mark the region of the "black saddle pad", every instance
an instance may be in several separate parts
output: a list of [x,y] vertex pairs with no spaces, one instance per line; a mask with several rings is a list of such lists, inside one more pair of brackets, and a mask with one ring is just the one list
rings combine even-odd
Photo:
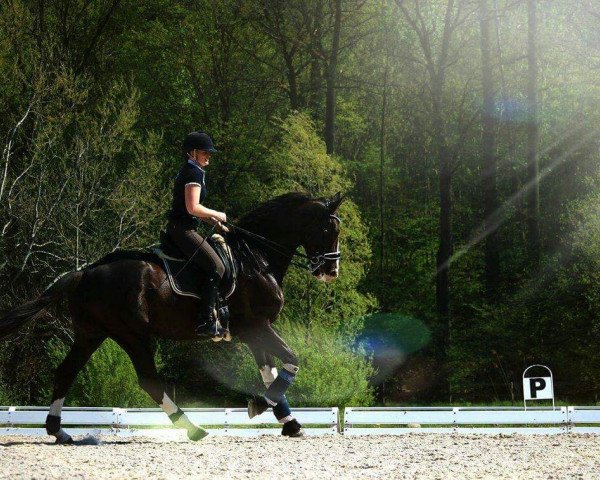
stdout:
[[187,259],[172,257],[168,256],[160,249],[156,248],[152,251],[159,257],[168,276],[170,284],[174,292],[180,295],[194,297],[200,300],[200,288],[203,282],[206,278],[206,273],[192,262],[188,262]]

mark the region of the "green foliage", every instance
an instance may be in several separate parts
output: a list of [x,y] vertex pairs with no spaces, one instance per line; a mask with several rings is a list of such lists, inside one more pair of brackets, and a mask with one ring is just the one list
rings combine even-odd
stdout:
[[266,158],[261,170],[265,174],[269,175],[269,184],[274,185],[276,190],[269,189],[269,196],[260,199],[265,200],[270,196],[298,190],[307,191],[317,196],[330,196],[339,191],[346,191],[351,184],[345,177],[340,160],[326,153],[325,144],[316,131],[314,123],[307,113],[296,113],[290,115],[278,124],[281,137],[271,154]]
[[[156,407],[155,403],[139,385],[135,371],[128,356],[113,340],[106,340],[94,354],[84,370],[80,372],[67,398],[67,405],[76,406],[152,407]],[[50,350],[50,356],[54,366],[58,366],[68,352],[69,347],[62,342],[54,341],[49,344]],[[160,355],[156,360],[160,366]],[[46,396],[50,398],[50,390]]]
[[156,237],[156,232],[160,230],[164,223],[164,208],[170,201],[168,187],[163,184],[162,180],[164,168],[164,163],[158,153],[163,139],[151,131],[146,138],[137,138],[132,159],[123,173],[122,178],[107,198],[115,217],[120,219],[116,238],[122,239],[120,246],[130,248],[143,248],[148,246],[149,240]]
[[[346,405],[367,406],[373,404],[373,392],[368,382],[374,371],[363,351],[353,345],[353,339],[318,326],[307,327],[286,322],[276,324],[276,328],[300,359],[300,370],[287,395],[290,404],[296,406],[329,406],[334,405],[342,407]],[[211,363],[217,366],[212,374],[221,381],[226,381],[229,388],[247,395],[264,391],[264,387],[256,364],[246,347],[238,344],[236,349],[219,350],[215,356],[211,357]]]
[[5,406],[12,404],[12,397],[10,394],[9,389],[4,383],[0,383],[0,405]]
[[340,250],[342,254],[339,277],[330,283],[317,282],[308,272],[295,268],[290,269],[284,283],[284,291],[286,298],[286,307],[282,313],[282,318],[291,321],[303,323],[307,326],[313,325],[326,326],[333,328],[353,338],[362,328],[362,317],[375,308],[377,302],[372,295],[361,293],[358,286],[365,274],[365,260],[372,257],[365,228],[361,221],[357,207],[351,200],[347,200],[341,206],[338,214],[342,220],[340,239]]
[[[362,326],[362,317],[376,306],[374,296],[362,294],[357,287],[365,273],[365,265],[372,256],[366,229],[357,206],[351,199],[345,199],[337,213],[342,220],[340,239],[342,258],[340,265],[340,276],[331,284],[317,282],[305,272],[291,267],[284,283],[284,291],[286,298],[286,307],[282,313],[282,318],[294,322],[300,322],[307,326],[327,326],[351,337],[355,336]],[[317,196],[331,196],[339,191],[343,192],[350,186],[340,160],[327,154],[324,143],[318,135],[313,122],[307,114],[294,113],[280,124],[281,136],[272,153],[265,161],[263,170],[269,174],[269,183],[276,186],[275,190],[262,190],[277,193],[297,190],[308,191]]]

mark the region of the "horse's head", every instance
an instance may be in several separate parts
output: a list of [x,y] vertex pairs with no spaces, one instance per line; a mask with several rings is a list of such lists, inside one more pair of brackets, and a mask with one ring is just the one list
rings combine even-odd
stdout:
[[339,247],[340,219],[336,216],[336,212],[344,198],[338,191],[331,199],[319,199],[311,200],[303,209],[304,225],[301,243],[310,261],[311,274],[319,280],[330,282],[339,275],[339,260],[340,256]]

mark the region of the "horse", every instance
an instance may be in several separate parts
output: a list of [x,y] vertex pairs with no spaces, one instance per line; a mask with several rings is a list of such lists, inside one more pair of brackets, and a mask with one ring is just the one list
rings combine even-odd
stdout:
[[[196,298],[178,295],[172,289],[160,261],[148,251],[114,251],[89,266],[60,277],[36,299],[14,308],[0,318],[0,340],[27,322],[40,316],[45,310],[61,300],[66,298],[73,326],[74,340],[69,352],[56,370],[51,403],[45,426],[48,434],[54,436],[59,444],[73,444],[73,438],[61,428],[61,414],[65,398],[77,375],[106,338],[111,338],[127,353],[135,369],[139,384],[169,417],[175,427],[186,429],[189,440],[198,441],[209,433],[192,423],[182,410],[168,396],[155,367],[153,337],[183,341],[199,340],[194,331],[199,302]],[[314,197],[308,193],[290,192],[264,202],[229,225],[229,232],[223,234],[229,244],[238,267],[237,286],[229,298],[230,330],[232,336],[247,344],[258,366],[266,391],[263,396],[249,400],[249,416],[255,416],[272,406],[274,415],[282,425],[282,435],[294,437],[303,435],[302,427],[292,415],[285,394],[298,370],[299,359],[272,326],[284,306],[282,283],[294,256],[303,256],[310,261],[309,270],[317,280],[330,282],[339,275],[339,242],[340,220],[336,213],[344,198],[339,191],[332,197]],[[274,358],[278,358],[284,365],[277,373]],[[305,254],[296,251],[302,245]]]

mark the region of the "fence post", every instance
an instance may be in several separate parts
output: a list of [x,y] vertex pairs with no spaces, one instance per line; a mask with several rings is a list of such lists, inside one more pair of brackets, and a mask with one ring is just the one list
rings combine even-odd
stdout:
[[229,432],[229,416],[231,413],[232,409],[230,408],[225,408],[225,413],[224,428],[224,432],[226,436]]
[[569,405],[566,409],[566,432],[568,433],[572,433],[573,431],[573,425],[571,421],[571,415],[574,411],[574,407]]
[[11,417],[13,412],[16,412],[16,407],[14,406],[10,406],[8,409],[8,416],[7,420],[8,420],[7,426],[8,428],[12,428],[13,426],[11,421]]
[[120,417],[128,411],[126,409],[114,407],[112,411],[113,419],[113,424],[111,425],[111,429],[115,430],[115,435],[120,436],[122,428],[124,431],[125,427],[122,423],[122,418]]
[[344,419],[343,432],[345,435],[346,431],[352,428],[352,424],[348,423],[347,417],[348,419],[348,414],[352,412],[352,408],[350,407],[345,407],[344,412]]
[[332,423],[331,427],[333,432],[338,434],[342,432],[340,432],[339,411],[339,407],[332,407],[332,412],[331,410],[332,416]]

